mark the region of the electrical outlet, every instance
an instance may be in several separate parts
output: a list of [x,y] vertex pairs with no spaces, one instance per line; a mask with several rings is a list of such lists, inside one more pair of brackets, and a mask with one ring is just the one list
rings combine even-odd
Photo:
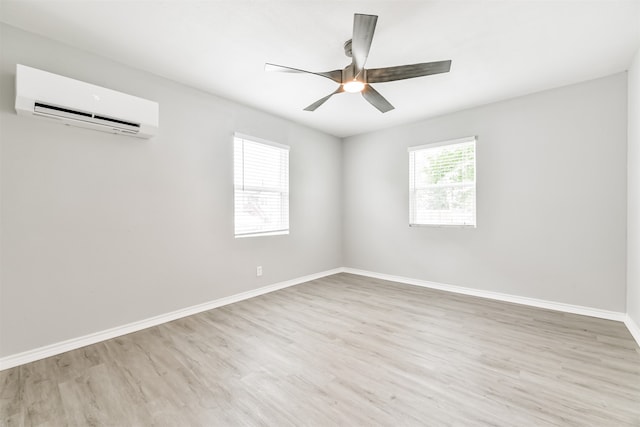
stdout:
[[258,277],[262,276],[263,273],[262,266],[257,266],[256,269],[256,276]]

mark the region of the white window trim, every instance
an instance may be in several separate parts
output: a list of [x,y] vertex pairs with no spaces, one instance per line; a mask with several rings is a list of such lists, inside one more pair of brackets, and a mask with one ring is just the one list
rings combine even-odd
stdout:
[[[234,132],[232,140],[235,141],[236,138],[250,141],[278,148],[290,152],[290,146],[278,143],[250,135],[238,132]],[[288,229],[276,230],[272,230],[261,232],[235,233],[235,201],[234,199],[234,238],[241,238],[266,236],[289,235],[290,223]],[[260,189],[277,193],[281,192],[265,187],[245,187],[242,189],[256,190]],[[290,201],[289,199],[288,207],[289,211],[286,216],[290,216]],[[234,198],[235,200],[236,186],[234,181]],[[287,197],[290,197],[290,189],[287,193]],[[290,171],[286,174],[290,177],[289,175]],[[286,168],[290,168],[288,164]]]
[[440,146],[451,145],[469,142],[475,141],[477,145],[477,137],[475,136],[466,137],[452,140],[441,141],[425,144],[418,146],[414,146],[408,147],[407,151],[410,152],[428,148],[435,148]]
[[283,144],[281,144],[271,141],[257,137],[246,134],[235,132],[233,137],[236,138],[248,140],[262,144],[271,146],[290,151],[290,146]]
[[[424,144],[417,146],[412,146],[407,148],[408,153],[419,150],[463,143],[474,142],[476,148],[474,154],[474,184],[476,192],[475,224],[416,224],[411,222],[411,194],[409,194],[409,227],[413,227],[420,228],[424,227],[431,228],[458,228],[473,229],[477,228],[478,223],[477,218],[477,136],[472,136],[449,140],[440,141]],[[415,180],[415,176],[409,176],[410,184],[412,179]],[[415,188],[415,183],[414,181],[413,188]]]

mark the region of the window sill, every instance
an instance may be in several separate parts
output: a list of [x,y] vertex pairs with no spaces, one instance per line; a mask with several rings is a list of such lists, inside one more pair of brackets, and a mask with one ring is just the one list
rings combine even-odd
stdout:
[[424,228],[424,227],[431,228],[460,228],[473,229],[477,228],[477,225],[473,225],[453,224],[409,224],[409,227]]
[[259,237],[264,236],[289,235],[289,230],[281,230],[279,231],[264,232],[245,234],[235,235],[235,238]]

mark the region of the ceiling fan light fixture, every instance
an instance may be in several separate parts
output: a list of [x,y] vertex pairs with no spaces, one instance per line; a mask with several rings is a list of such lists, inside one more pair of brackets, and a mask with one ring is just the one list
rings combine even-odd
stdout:
[[361,92],[364,89],[365,85],[362,81],[353,80],[343,84],[343,87],[346,92],[353,93]]

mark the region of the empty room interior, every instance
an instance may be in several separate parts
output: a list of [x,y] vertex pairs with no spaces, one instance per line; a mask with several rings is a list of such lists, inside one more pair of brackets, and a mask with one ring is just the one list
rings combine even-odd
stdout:
[[253,1],[60,1],[0,0],[0,426],[376,426],[640,426],[640,1]]

